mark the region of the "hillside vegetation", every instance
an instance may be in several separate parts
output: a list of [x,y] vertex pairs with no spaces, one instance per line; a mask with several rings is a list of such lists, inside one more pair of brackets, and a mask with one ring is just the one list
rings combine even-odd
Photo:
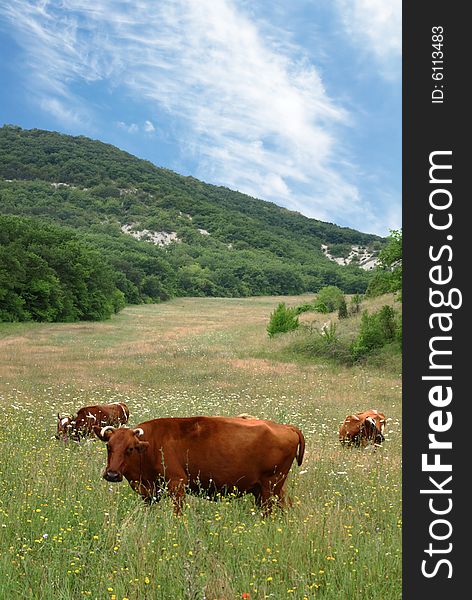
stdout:
[[125,306],[124,294],[117,288],[117,277],[110,265],[103,260],[99,252],[85,244],[73,230],[41,223],[31,219],[0,216],[0,321],[19,321],[32,320],[49,322],[54,321],[98,320],[107,318]]
[[[325,256],[320,246],[327,245],[335,255],[347,254],[353,244],[375,254],[384,246],[382,238],[305,217],[300,214],[222,187],[216,187],[156,166],[102,142],[40,130],[26,130],[13,126],[5,126],[0,129],[0,214],[16,219],[21,217],[67,229],[62,235],[68,237],[74,229],[78,239],[91,250],[98,252],[105,269],[111,268],[115,273],[113,285],[122,293],[126,303],[156,302],[178,296],[243,296],[315,292],[325,285],[336,285],[348,294],[365,292],[372,275],[353,263],[343,267]],[[8,227],[16,228],[11,219]],[[21,252],[30,252],[26,246]]]

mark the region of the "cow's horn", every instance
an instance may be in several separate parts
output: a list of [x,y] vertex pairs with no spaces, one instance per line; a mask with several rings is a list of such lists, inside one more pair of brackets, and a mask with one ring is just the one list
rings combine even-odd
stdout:
[[137,428],[133,430],[133,434],[136,436],[140,437],[144,435],[144,432],[142,428]]
[[107,430],[113,431],[116,429],[112,426],[106,426],[102,428],[100,432],[100,437],[104,437],[105,434]]

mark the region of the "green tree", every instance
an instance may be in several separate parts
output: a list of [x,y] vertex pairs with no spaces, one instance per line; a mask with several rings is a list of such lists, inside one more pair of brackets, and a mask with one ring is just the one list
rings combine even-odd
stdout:
[[[315,302],[315,308],[323,306],[327,308],[327,312],[333,312],[339,309],[341,304],[344,299],[344,295],[341,289],[336,286],[329,285],[321,288],[317,295]],[[319,310],[319,312],[324,312],[324,308],[323,310]]]
[[369,354],[374,350],[383,346],[397,339],[401,340],[401,327],[397,321],[397,316],[392,307],[385,305],[382,308],[370,315],[365,311],[362,315],[360,330],[357,338],[351,347],[351,352],[354,359],[359,359]]
[[343,297],[340,303],[338,310],[338,317],[339,319],[343,319],[348,318],[348,311],[346,302],[344,297]]
[[366,295],[371,297],[390,292],[395,292],[401,301],[402,285],[402,230],[391,230],[387,244],[379,253],[379,264],[375,270],[373,278],[367,288]]
[[32,219],[0,216],[0,319],[8,321],[26,320],[49,321],[99,320],[108,318],[124,306],[124,295],[116,286],[116,277],[114,271],[99,251],[84,244],[72,230]]
[[297,315],[295,309],[287,307],[285,303],[279,303],[275,310],[271,313],[267,330],[270,338],[271,337],[278,333],[284,333],[298,328],[299,324],[299,320]]

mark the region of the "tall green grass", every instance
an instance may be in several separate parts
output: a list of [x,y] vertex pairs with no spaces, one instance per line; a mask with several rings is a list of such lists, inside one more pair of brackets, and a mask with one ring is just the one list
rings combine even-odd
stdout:
[[[0,485],[0,598],[77,600],[83,598],[115,600],[275,598],[347,600],[394,600],[401,598],[401,468],[400,381],[397,375],[375,368],[283,363],[254,355],[267,344],[265,328],[268,305],[277,305],[277,299],[220,300],[186,299],[163,305],[128,309],[109,324],[39,326],[3,329],[0,365],[0,402],[2,407]],[[189,495],[183,517],[174,517],[169,498],[147,507],[125,482],[112,485],[100,477],[106,462],[106,447],[97,440],[66,444],[53,440],[56,411],[70,412],[74,407],[97,401],[127,401],[131,412],[131,425],[153,417],[199,414],[236,414],[243,411],[299,426],[305,433],[308,448],[301,468],[293,465],[288,483],[293,506],[263,519],[250,496],[214,502]],[[383,409],[389,418],[386,443],[377,451],[342,448],[337,439],[337,427],[346,414],[367,407]]]

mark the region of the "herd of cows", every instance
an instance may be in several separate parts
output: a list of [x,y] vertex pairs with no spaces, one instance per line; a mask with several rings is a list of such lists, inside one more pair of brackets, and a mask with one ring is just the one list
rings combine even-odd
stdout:
[[[133,490],[140,494],[146,502],[151,503],[159,500],[165,488],[171,496],[176,514],[181,514],[186,491],[213,499],[228,494],[240,495],[250,493],[254,495],[256,503],[266,514],[275,505],[284,506],[287,501],[284,488],[288,473],[295,458],[300,466],[304,458],[305,442],[303,434],[297,427],[260,419],[244,413],[236,417],[204,416],[181,418],[158,418],[141,423],[135,428],[124,427],[129,419],[129,410],[125,403],[116,403],[82,407],[75,417],[57,416],[57,439],[79,441],[84,437],[95,435],[107,445],[107,463],[103,476],[107,481],[115,483],[126,478]],[[369,410],[345,417],[339,432],[339,439],[343,445],[364,447],[371,444],[375,447],[384,442],[385,415],[376,410]]]

